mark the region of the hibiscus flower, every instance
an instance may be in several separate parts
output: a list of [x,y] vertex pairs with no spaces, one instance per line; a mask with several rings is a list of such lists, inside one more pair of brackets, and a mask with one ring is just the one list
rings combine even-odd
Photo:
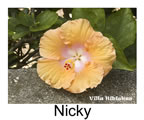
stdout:
[[88,20],[84,19],[75,19],[77,20],[72,20],[65,23],[60,27],[56,29],[50,30],[44,33],[40,40],[40,54],[42,58],[38,60],[37,69],[38,74],[41,79],[54,88],[60,89],[61,88],[65,89],[73,93],[79,93],[83,92],[88,88],[93,88],[100,84],[104,76],[106,76],[112,68],[112,65],[116,57],[116,53],[112,43],[111,42],[107,37],[103,36],[101,32],[96,32],[91,26]]

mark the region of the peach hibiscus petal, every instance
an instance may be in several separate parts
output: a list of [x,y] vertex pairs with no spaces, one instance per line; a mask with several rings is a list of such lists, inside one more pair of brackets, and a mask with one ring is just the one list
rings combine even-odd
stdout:
[[67,90],[73,93],[79,93],[83,92],[88,88],[93,88],[97,86],[99,84],[100,84],[103,78],[104,70],[103,72],[103,67],[97,64],[93,63],[89,64],[87,64],[85,68],[81,72],[77,73],[75,78],[72,82],[70,87]]
[[37,71],[39,75],[40,78],[45,81],[45,82],[53,87],[58,89],[62,88],[66,89],[67,88],[71,85],[71,81],[74,79],[75,75],[74,71],[73,69],[66,71],[60,62],[55,60],[41,59],[38,62],[37,67]]
[[108,74],[108,72],[112,69],[112,65],[116,57],[116,53],[114,48],[111,42],[108,38],[103,36],[101,32],[95,32],[91,26],[88,20],[84,19],[78,19],[76,20],[68,21],[65,23],[60,27],[54,30],[48,30],[43,36],[40,41],[40,54],[43,58],[39,60],[38,61],[37,67],[37,71],[41,79],[51,86],[58,89],[63,88],[73,93],[79,93],[84,92],[87,88],[91,88],[95,87],[99,84],[100,84],[104,76]]
[[65,44],[74,44],[79,42],[80,43],[84,43],[91,35],[94,32],[93,29],[90,24],[88,20],[84,19],[78,19],[76,20],[68,21],[61,26],[61,39],[63,39]]
[[59,36],[60,34],[60,29],[58,28],[54,30],[49,30],[46,32],[45,32],[43,36],[40,40],[40,55],[45,58],[52,59],[58,59],[56,60],[60,59],[61,55],[61,49],[62,49],[64,45],[61,40]]
[[87,40],[87,43],[85,44],[90,55],[92,60],[96,63],[101,64],[103,66],[104,70],[105,74],[104,72],[104,76],[112,69],[112,65],[116,58],[116,53],[112,43],[108,38],[103,36],[100,32],[95,32],[91,38]]

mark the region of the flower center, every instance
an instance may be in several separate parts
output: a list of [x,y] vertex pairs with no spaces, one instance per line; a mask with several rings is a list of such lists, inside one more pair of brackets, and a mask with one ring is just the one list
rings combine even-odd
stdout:
[[74,68],[75,72],[79,72],[84,68],[85,64],[86,64],[90,61],[90,57],[88,53],[88,51],[87,53],[82,45],[75,45],[73,46],[69,48],[70,47],[65,47],[63,50],[62,54],[64,57],[65,58],[64,63],[63,65],[66,70],[69,70]]

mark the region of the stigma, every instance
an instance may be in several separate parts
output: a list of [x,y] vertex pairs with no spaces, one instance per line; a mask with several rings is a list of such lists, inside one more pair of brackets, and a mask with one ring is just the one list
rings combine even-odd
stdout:
[[67,70],[71,69],[71,65],[66,63],[65,62],[64,68]]
[[65,60],[64,64],[64,68],[67,70],[69,70],[73,68],[74,68],[74,60],[72,59],[67,59],[69,60]]

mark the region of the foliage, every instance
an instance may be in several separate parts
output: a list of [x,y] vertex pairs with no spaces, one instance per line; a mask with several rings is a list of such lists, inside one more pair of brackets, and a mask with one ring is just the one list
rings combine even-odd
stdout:
[[[14,8],[9,8],[8,11],[8,46],[9,68],[20,68],[27,65],[28,64],[35,61],[40,57],[39,54],[38,50],[40,37],[42,36],[44,32],[50,29],[56,28],[60,26],[65,22],[68,20],[80,18],[84,18],[89,20],[91,24],[96,31],[100,31],[111,40],[116,50],[117,57],[115,63],[113,64],[113,68],[115,69],[119,69],[132,71],[135,70],[136,66],[136,9],[132,8],[123,8],[119,10],[118,9],[110,8],[69,8],[32,8],[30,9],[26,8],[22,9]],[[59,10],[62,9],[64,13],[63,17],[57,14],[58,9]],[[24,51],[25,47],[27,49]]]

